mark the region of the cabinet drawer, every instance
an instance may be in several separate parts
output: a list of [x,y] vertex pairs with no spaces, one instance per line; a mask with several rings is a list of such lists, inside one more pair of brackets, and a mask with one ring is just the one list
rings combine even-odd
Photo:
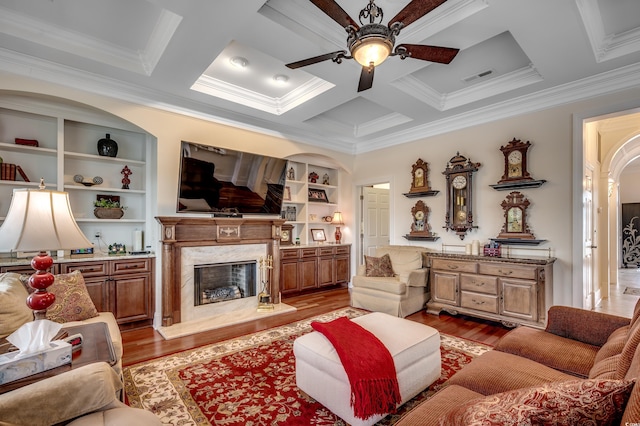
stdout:
[[133,273],[140,272],[150,272],[150,264],[151,260],[147,258],[142,258],[140,259],[136,259],[116,261],[112,262],[112,269],[111,274],[116,275]]
[[489,276],[481,275],[473,275],[461,274],[461,278],[460,280],[461,286],[461,290],[465,291],[469,291],[489,294],[496,295],[498,294],[498,278]]
[[304,257],[308,257],[317,256],[317,249],[315,248],[305,248],[301,249],[301,256]]
[[477,273],[477,263],[473,262],[456,261],[452,260],[440,259],[432,259],[432,269],[435,269],[449,271],[458,272]]
[[468,292],[461,292],[460,306],[466,308],[488,312],[497,314],[499,312],[498,307],[498,298],[497,296],[481,294],[480,293]]
[[492,275],[503,277],[527,279],[535,280],[537,275],[536,272],[537,268],[534,266],[530,266],[506,264],[485,264],[481,263],[479,266],[479,273],[483,274]]
[[295,259],[299,257],[299,254],[300,250],[298,249],[283,249],[280,251],[280,255],[281,259]]
[[96,261],[94,262],[89,262],[67,263],[61,264],[62,273],[69,273],[78,270],[82,273],[83,277],[104,277],[109,275],[108,270],[108,262]]
[[335,247],[321,247],[323,248],[319,248],[319,256],[330,256],[334,254],[335,252]]
[[339,246],[337,247],[336,248],[336,254],[349,254],[350,252],[350,247],[348,246]]

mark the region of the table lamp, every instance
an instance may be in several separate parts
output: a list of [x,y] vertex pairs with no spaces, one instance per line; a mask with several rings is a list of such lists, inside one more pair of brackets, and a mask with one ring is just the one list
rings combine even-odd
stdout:
[[340,229],[340,225],[344,225],[344,224],[341,212],[337,211],[335,211],[331,222],[336,225],[335,238],[335,240],[336,244],[340,244],[342,235]]
[[46,190],[43,178],[38,189],[14,189],[12,199],[7,215],[0,228],[0,252],[19,251],[40,251],[31,261],[32,268],[36,271],[29,279],[29,284],[35,291],[31,293],[27,299],[27,305],[34,311],[35,319],[46,319],[46,310],[55,302],[55,295],[46,290],[54,281],[54,276],[48,270],[53,264],[53,260],[47,251],[54,250],[64,250],[86,248],[91,247],[92,243],[87,239],[78,226],[73,216],[67,192]]

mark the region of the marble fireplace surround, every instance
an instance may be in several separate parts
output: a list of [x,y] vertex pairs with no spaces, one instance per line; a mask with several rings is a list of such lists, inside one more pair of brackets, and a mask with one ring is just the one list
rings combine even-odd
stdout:
[[[195,310],[193,302],[193,264],[233,261],[254,260],[270,255],[274,258],[270,290],[274,303],[279,304],[280,259],[279,252],[280,231],[284,220],[280,219],[242,218],[202,218],[171,216],[162,216],[155,219],[161,224],[162,260],[161,280],[162,288],[162,314],[161,327],[168,327],[182,322],[199,320],[215,314],[205,310]],[[247,301],[237,300],[242,303],[257,303],[254,297]],[[207,308],[211,305],[203,305],[195,308]],[[213,305],[228,304],[234,300]],[[191,275],[190,279],[185,277]]]

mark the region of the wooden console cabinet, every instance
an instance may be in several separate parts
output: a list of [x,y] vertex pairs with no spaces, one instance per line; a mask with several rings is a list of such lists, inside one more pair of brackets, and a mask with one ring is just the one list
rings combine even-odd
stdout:
[[442,310],[455,315],[460,313],[501,322],[506,326],[513,327],[519,324],[525,324],[541,327],[545,326],[546,310],[551,303],[552,269],[555,258],[543,259],[508,259],[473,256],[438,254],[429,254],[430,266],[431,298],[427,304],[427,312],[437,314]]
[[[155,284],[154,273],[154,257],[128,257],[124,258],[74,261],[54,263],[51,272],[55,274],[62,273],[68,273],[78,270],[82,273],[88,292],[98,311],[109,311],[113,313],[120,327],[124,329],[134,328],[152,325],[154,312],[154,288]],[[33,274],[33,269],[27,265],[1,266],[0,272],[13,272],[25,274]]]
[[281,248],[280,253],[281,262],[280,271],[280,292],[284,295],[289,295],[336,285],[348,284],[350,277],[350,245],[328,245],[316,247],[297,247]]

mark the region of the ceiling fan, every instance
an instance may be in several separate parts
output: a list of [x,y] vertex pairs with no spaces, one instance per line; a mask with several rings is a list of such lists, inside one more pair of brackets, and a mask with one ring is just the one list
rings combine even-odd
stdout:
[[[394,48],[395,38],[402,29],[420,18],[448,0],[412,0],[393,18],[389,22],[387,26],[381,24],[383,17],[383,12],[381,8],[375,5],[374,0],[369,0],[369,4],[361,10],[359,16],[360,26],[333,0],[309,0],[340,25],[344,27],[348,34],[347,43],[350,55],[344,50],[329,53],[287,64],[288,68],[295,69],[330,59],[334,62],[340,64],[343,59],[354,59],[363,66],[359,82],[358,92],[372,88],[375,67],[381,64],[387,57],[398,55],[403,60],[409,57],[438,63],[449,64],[458,53],[459,49],[435,46],[411,44],[400,44]],[[368,23],[364,24],[363,19],[369,19]]]

